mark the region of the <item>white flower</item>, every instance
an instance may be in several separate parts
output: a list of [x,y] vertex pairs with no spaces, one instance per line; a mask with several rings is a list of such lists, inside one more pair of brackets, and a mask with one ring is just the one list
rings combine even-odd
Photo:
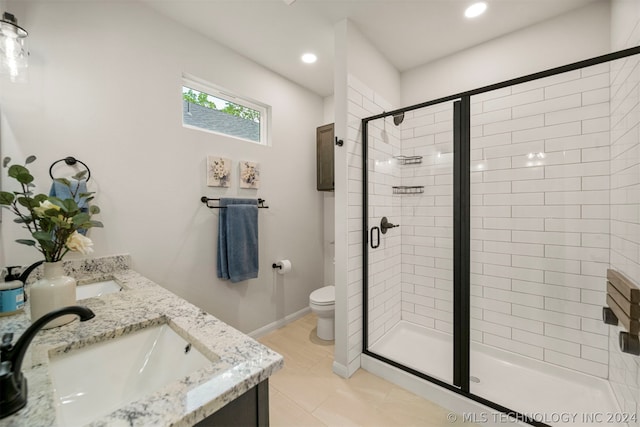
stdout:
[[45,217],[45,211],[53,209],[59,211],[60,207],[52,203],[48,200],[44,200],[46,201],[40,202],[40,206],[33,209],[36,214],[40,217]]
[[93,247],[93,242],[88,238],[80,234],[75,230],[69,237],[66,242],[66,246],[69,250],[74,251],[80,252],[85,255],[89,254],[93,252],[92,245]]

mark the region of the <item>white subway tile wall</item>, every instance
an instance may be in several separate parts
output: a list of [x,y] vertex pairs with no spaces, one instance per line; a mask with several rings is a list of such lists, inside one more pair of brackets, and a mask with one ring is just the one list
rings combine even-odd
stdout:
[[[362,349],[362,285],[363,263],[362,244],[362,132],[361,119],[395,108],[353,75],[348,75],[348,122],[349,132],[345,147],[348,151],[349,177],[348,191],[349,209],[349,269],[348,282],[349,363],[359,357]],[[401,306],[401,236],[393,230],[385,235],[380,234],[379,249],[368,249],[369,342],[374,342],[400,320]],[[393,117],[369,123],[368,130],[368,173],[369,227],[378,226],[382,217],[386,215],[392,223],[401,215],[401,207],[397,198],[393,194],[392,187],[400,184],[400,170],[393,157],[400,154],[400,129],[393,124]]]
[[[600,310],[604,303],[606,268],[616,268],[640,285],[640,96],[640,58],[632,57],[472,97],[472,245],[472,340],[610,380],[622,412],[634,414],[640,410],[640,363],[637,358],[620,352],[617,339],[620,328],[603,325]],[[450,104],[408,112],[402,125],[397,128],[390,119],[371,122],[370,181],[370,227],[384,216],[401,224],[400,234],[395,229],[382,238],[380,249],[370,250],[370,343],[382,336],[399,318],[451,333],[452,289],[452,113]],[[349,294],[350,348],[355,359],[361,347],[362,293],[361,204],[360,118],[392,109],[373,91],[350,75],[349,101],[350,203],[350,271]],[[422,195],[393,195],[391,187],[399,185],[425,185]],[[421,165],[400,165],[391,159],[398,155],[422,155]],[[629,46],[640,45],[640,24],[630,39]]]
[[453,314],[453,225],[452,221],[453,203],[453,102],[449,102],[407,112],[401,125],[401,154],[405,156],[422,156],[421,163],[400,165],[402,186],[424,186],[424,194],[404,194],[395,196],[402,208],[399,220],[401,226],[398,235],[402,235],[402,319],[452,334]]
[[[638,92],[638,84],[640,80],[640,57],[635,56],[615,61],[611,63],[610,84],[611,113],[610,178],[611,204],[610,209],[610,267],[622,273],[640,286],[640,107]],[[625,329],[621,327],[610,326],[610,340],[608,352],[609,366],[609,381],[623,413],[637,414],[640,409],[640,362],[638,357],[620,352],[618,341],[619,332]],[[627,47],[637,46],[640,42],[640,22],[628,41]],[[597,361],[605,357],[597,353],[583,353],[583,357]],[[629,425],[635,427],[640,425],[637,419]],[[592,211],[592,216],[601,214]]]
[[471,143],[474,160],[472,166],[472,285],[474,289],[472,324],[473,336],[478,341],[530,357],[605,378],[608,373],[607,328],[584,327],[600,320],[605,294],[605,277],[610,255],[604,238],[609,234],[609,91],[609,66],[604,64],[472,97],[471,125],[474,130]]

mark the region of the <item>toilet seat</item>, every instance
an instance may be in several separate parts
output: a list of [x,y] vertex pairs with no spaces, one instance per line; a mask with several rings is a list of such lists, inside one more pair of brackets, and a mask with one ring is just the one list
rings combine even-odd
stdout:
[[332,305],[335,304],[335,286],[326,286],[312,292],[310,296],[310,302],[315,305],[322,306]]

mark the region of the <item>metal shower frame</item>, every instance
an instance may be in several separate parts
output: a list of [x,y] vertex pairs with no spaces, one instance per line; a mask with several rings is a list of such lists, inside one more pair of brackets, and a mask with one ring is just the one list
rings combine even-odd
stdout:
[[[477,395],[471,393],[469,385],[470,369],[470,236],[470,107],[471,97],[483,93],[556,75],[640,54],[640,46],[626,49],[561,66],[494,84],[372,116],[362,119],[363,174],[362,178],[363,230],[363,348],[362,353],[423,379],[534,426],[548,426],[547,424],[534,420],[520,413]],[[454,105],[453,214],[453,337],[453,385],[384,357],[368,350],[368,322],[369,318],[368,295],[368,247],[369,243],[368,198],[368,122],[391,116],[395,117],[402,116],[407,112],[450,101],[454,101]]]

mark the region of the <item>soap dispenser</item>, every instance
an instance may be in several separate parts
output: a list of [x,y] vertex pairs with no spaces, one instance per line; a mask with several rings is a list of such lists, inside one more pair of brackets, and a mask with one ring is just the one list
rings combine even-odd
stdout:
[[19,269],[19,266],[6,267],[7,273],[3,282],[0,282],[0,316],[5,316],[15,314],[22,310],[24,307],[25,302],[24,283],[20,280],[18,275],[14,274],[14,269]]

